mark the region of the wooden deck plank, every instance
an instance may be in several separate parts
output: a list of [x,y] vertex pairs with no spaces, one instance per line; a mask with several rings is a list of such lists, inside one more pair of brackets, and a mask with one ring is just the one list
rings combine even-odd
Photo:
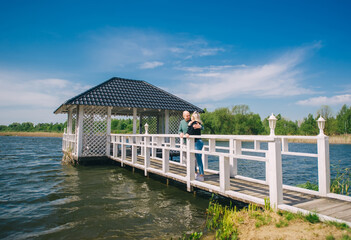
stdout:
[[330,216],[340,219],[345,219],[350,217],[351,219],[351,208],[347,208],[349,209],[343,209],[343,210],[336,213],[330,214]]
[[311,201],[300,203],[293,205],[295,207],[301,208],[307,210],[312,211],[316,210],[316,206],[318,206],[318,204],[322,203],[326,200],[322,198],[318,198],[320,199],[314,199]]
[[335,216],[338,215],[343,215],[343,213],[348,212],[350,209],[351,211],[351,203],[342,202],[338,202],[340,203],[334,204],[329,205],[331,206],[325,207],[325,210],[320,210],[319,206],[318,208],[318,212],[325,215]]

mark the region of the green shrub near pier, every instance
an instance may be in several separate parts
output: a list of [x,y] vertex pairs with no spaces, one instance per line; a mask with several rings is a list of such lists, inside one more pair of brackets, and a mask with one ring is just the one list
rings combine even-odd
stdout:
[[[206,220],[204,232],[195,232],[189,235],[185,235],[180,239],[207,239],[254,239],[269,239],[298,239],[299,234],[304,237],[300,239],[351,239],[351,230],[349,226],[344,223],[340,223],[331,221],[325,222],[321,222],[317,214],[313,213],[306,215],[299,213],[293,213],[279,210],[274,212],[269,206],[269,201],[266,200],[264,208],[251,204],[239,211],[235,206],[224,206],[215,201],[210,200],[206,213]],[[254,234],[257,234],[256,238]]]

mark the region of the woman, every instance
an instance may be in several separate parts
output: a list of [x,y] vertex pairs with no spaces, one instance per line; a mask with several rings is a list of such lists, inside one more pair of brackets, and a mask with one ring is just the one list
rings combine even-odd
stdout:
[[[200,118],[200,114],[199,113],[195,111],[191,116],[191,120],[188,125],[188,129],[186,135],[184,136],[189,137],[189,135],[201,135],[201,130],[203,129],[202,124],[203,124]],[[204,181],[204,173],[202,159],[202,155],[197,153],[194,155],[196,156],[197,164],[199,168],[199,174],[197,174],[196,179],[196,180],[200,181]],[[195,138],[195,149],[198,150],[202,150],[203,146],[203,142],[201,138]],[[196,168],[195,167],[195,172],[197,172]]]

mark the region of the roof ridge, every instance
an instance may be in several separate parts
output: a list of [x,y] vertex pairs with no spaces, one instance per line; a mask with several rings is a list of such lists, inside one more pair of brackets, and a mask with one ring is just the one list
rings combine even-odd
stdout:
[[104,85],[111,81],[116,80],[123,80],[134,81],[145,82],[142,80],[137,80],[124,78],[118,77],[113,77],[101,83],[96,86],[91,88],[80,94],[74,97],[73,97],[65,102],[64,104],[66,104],[75,100],[86,94],[87,94],[98,88],[99,88]]
[[102,83],[101,83],[96,86],[91,88],[80,94],[77,94],[79,95],[73,97],[65,102],[64,104],[66,104],[73,101],[86,94],[104,85],[108,82],[114,79],[116,77],[112,77],[114,78],[111,78]]

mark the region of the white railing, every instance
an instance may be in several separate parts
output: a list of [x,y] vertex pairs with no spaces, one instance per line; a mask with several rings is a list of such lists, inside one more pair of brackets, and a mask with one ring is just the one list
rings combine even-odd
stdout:
[[62,145],[62,149],[63,151],[72,153],[72,155],[76,155],[77,153],[76,135],[75,134],[71,134],[65,133],[63,135]]
[[[121,162],[122,165],[126,164],[140,168],[144,170],[145,175],[151,171],[186,182],[188,191],[190,191],[192,186],[202,186],[214,191],[228,195],[255,202],[259,204],[264,204],[264,199],[260,199],[230,190],[230,178],[233,177],[259,183],[265,184],[269,186],[269,196],[271,205],[276,207],[283,202],[283,188],[289,189],[321,196],[325,196],[329,195],[330,178],[329,161],[329,148],[328,137],[324,135],[310,137],[300,136],[277,136],[273,135],[267,136],[219,135],[213,135],[191,136],[186,139],[186,143],[177,135],[167,134],[157,135],[149,134],[145,135],[133,134],[111,134],[109,139],[112,146],[112,154],[110,157]],[[291,186],[282,185],[282,155],[287,155],[311,157],[318,159],[318,167],[319,191],[313,191]],[[251,161],[255,161],[264,162],[266,167],[265,180],[260,180],[238,175],[237,168],[237,159],[243,159]],[[204,166],[204,170],[208,172],[214,172],[219,174],[219,186],[195,180],[195,153],[202,154]],[[317,154],[291,151],[290,152],[288,142],[293,139],[302,139],[315,141],[318,149]],[[180,153],[179,154],[180,161],[171,163],[186,166],[186,177],[169,172],[171,160],[169,156],[176,152]],[[219,160],[219,170],[209,169],[208,162],[208,156],[216,156]],[[153,168],[150,164],[150,158],[162,160],[162,170]],[[204,146],[202,150],[195,150],[195,137],[204,139]],[[253,142],[253,148],[243,148],[242,142]],[[267,143],[267,149],[261,149],[261,143]],[[138,162],[138,157],[143,159],[143,163]],[[219,145],[215,143],[223,142]]]

